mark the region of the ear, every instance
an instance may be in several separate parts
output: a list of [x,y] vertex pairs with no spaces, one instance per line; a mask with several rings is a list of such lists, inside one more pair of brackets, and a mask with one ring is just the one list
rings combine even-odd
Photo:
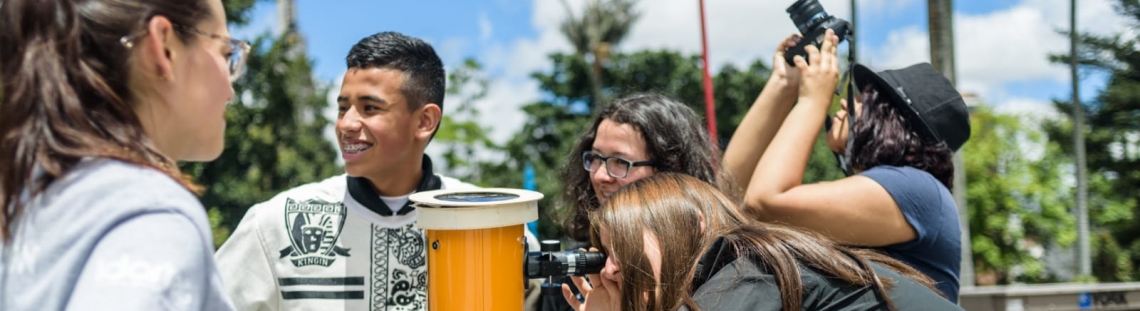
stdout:
[[436,103],[426,103],[420,110],[416,127],[416,137],[426,141],[431,138],[432,135],[436,130],[441,122],[442,114],[441,108]]
[[145,65],[146,72],[154,73],[161,81],[174,81],[173,61],[176,56],[172,47],[177,44],[181,44],[175,33],[173,26],[169,19],[163,16],[156,16],[147,22],[147,34],[138,40],[146,42],[140,48],[143,58],[146,60]]
[[698,212],[699,220],[699,224],[700,232],[703,234],[705,232],[706,226],[706,222],[705,218],[703,214]]

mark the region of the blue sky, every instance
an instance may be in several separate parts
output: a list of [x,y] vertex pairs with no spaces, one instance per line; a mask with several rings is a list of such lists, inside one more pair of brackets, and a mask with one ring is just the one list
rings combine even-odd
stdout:
[[[361,38],[382,31],[397,31],[432,42],[448,67],[472,56],[484,64],[493,83],[487,99],[479,107],[497,121],[484,123],[501,142],[524,121],[516,108],[542,95],[527,75],[536,70],[546,70],[545,54],[556,51],[569,51],[569,46],[557,32],[557,24],[566,16],[561,0],[409,1],[378,1],[348,0],[326,1],[298,0],[300,29],[307,39],[309,56],[316,60],[315,75],[325,82],[335,83],[344,70],[343,60],[349,48]],[[955,0],[955,38],[959,90],[979,95],[982,101],[1007,112],[1054,115],[1046,106],[1051,99],[1070,97],[1067,66],[1047,63],[1047,54],[1067,51],[1068,40],[1054,31],[1068,28],[1068,0]],[[745,65],[756,59],[769,60],[776,42],[796,30],[783,10],[794,0],[706,0],[711,57],[715,69],[725,64]],[[858,0],[859,61],[880,70],[905,66],[918,61],[930,61],[926,33],[926,0]],[[617,48],[623,51],[666,48],[689,53],[700,52],[697,0],[642,0],[638,7],[643,15],[627,41]],[[1103,34],[1120,32],[1126,23],[1113,13],[1109,0],[1080,0],[1079,29]],[[278,15],[273,1],[262,1],[254,10],[252,24],[235,32],[237,36],[249,37],[272,29]],[[848,0],[819,0],[831,14],[848,19],[850,12]],[[1103,76],[1087,74],[1082,84],[1082,97],[1090,99],[1103,84]],[[587,0],[568,0],[574,12]]]
[[[430,41],[447,64],[457,64],[466,57],[478,57],[479,51],[495,43],[505,43],[514,38],[535,36],[534,28],[530,27],[531,11],[531,0],[453,1],[369,1],[359,0],[317,1],[299,0],[298,4],[299,26],[307,39],[309,56],[316,60],[316,75],[322,79],[331,81],[343,73],[344,65],[343,60],[350,47],[364,37],[382,31],[395,31]],[[274,27],[277,17],[275,1],[262,1],[256,6],[252,15],[254,19],[249,28],[238,32],[248,35],[253,35]],[[490,33],[479,25],[482,19],[490,28]]]

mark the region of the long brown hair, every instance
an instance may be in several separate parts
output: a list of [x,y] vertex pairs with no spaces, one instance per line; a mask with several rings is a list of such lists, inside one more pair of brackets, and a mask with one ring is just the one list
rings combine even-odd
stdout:
[[[698,258],[719,238],[724,237],[726,242],[734,248],[738,258],[746,258],[774,274],[784,310],[797,311],[802,309],[804,289],[799,266],[808,267],[821,274],[855,286],[872,286],[885,301],[890,309],[896,309],[885,291],[894,285],[891,279],[877,276],[870,263],[877,263],[937,292],[931,279],[906,264],[872,250],[842,246],[818,234],[784,226],[753,221],[742,213],[734,202],[710,184],[686,175],[670,173],[661,173],[632,183],[616,191],[598,211],[591,213],[592,230],[597,233],[603,226],[610,233],[611,245],[605,251],[616,257],[622,279],[622,310],[674,310],[684,305],[694,310],[699,310],[692,298],[696,288],[692,288]],[[658,238],[661,251],[660,280],[655,280],[648,260],[644,254],[643,236],[646,232]],[[702,218],[706,228],[701,230]]]
[[[142,31],[145,23],[155,16],[164,16],[176,25],[195,25],[211,16],[208,4],[201,0],[5,0],[0,10],[0,85],[0,178],[0,207],[4,207],[0,224],[0,242],[10,238],[13,221],[24,209],[29,199],[37,195],[72,169],[85,157],[106,157],[153,168],[170,176],[192,191],[198,190],[179,170],[174,160],[161,153],[147,136],[133,107],[142,103],[135,102],[128,87],[130,50],[120,43],[120,38]],[[189,43],[191,34],[174,27],[179,39]]]

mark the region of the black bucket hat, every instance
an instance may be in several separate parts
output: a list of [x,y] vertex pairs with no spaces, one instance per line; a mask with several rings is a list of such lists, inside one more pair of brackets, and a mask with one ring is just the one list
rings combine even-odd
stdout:
[[855,64],[853,76],[857,87],[862,90],[870,83],[878,92],[888,94],[889,101],[897,107],[911,124],[913,129],[925,138],[939,142],[945,142],[952,151],[956,151],[969,139],[971,132],[968,108],[960,94],[945,76],[928,63],[920,63],[902,69],[881,71],[877,74],[861,64]]

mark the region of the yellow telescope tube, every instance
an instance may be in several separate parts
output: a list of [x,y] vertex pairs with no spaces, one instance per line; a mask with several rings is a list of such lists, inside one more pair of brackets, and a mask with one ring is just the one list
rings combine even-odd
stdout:
[[441,190],[413,194],[409,199],[417,205],[417,225],[425,230],[428,267],[427,266],[428,309],[434,311],[455,310],[522,311],[524,306],[524,264],[526,245],[524,224],[537,219],[537,201],[543,197],[541,193],[516,189],[493,188],[489,189]]

